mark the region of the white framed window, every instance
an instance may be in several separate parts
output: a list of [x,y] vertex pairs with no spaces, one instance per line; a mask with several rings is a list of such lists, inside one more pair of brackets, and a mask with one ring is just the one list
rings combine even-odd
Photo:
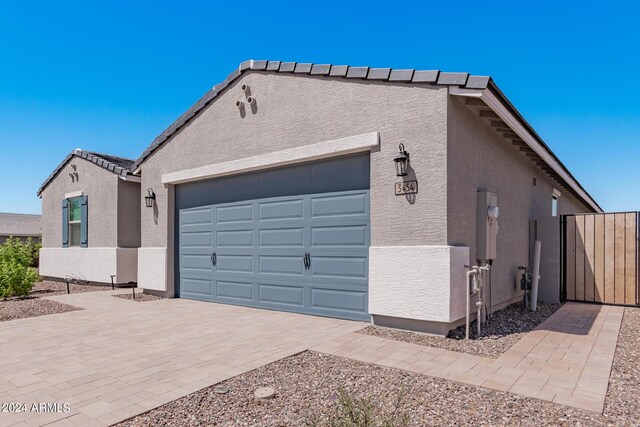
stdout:
[[551,213],[553,217],[558,216],[558,202],[561,195],[560,191],[554,188],[552,196]]

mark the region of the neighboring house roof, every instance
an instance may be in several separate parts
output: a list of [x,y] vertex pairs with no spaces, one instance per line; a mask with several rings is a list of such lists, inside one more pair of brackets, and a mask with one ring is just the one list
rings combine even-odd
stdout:
[[16,236],[20,237],[33,236],[41,236],[41,215],[30,214],[0,213],[0,236]]
[[[569,177],[569,187],[579,188],[573,192],[595,209],[602,211],[600,207],[559,159],[506,97],[489,76],[477,76],[464,72],[443,72],[436,70],[426,70],[356,67],[341,65],[319,64],[258,60],[249,60],[243,62],[222,82],[211,89],[154,140],[131,167],[135,172],[147,158],[166,143],[172,136],[187,124],[201,111],[210,105],[219,94],[246,71],[254,71],[289,74],[300,76],[307,75],[337,79],[378,81],[383,82],[422,84],[452,87],[456,89],[465,89],[473,91],[488,90],[495,96],[516,120],[557,164],[562,174]],[[544,170],[551,174],[557,181],[568,182],[552,169]],[[522,142],[516,137],[514,142],[518,143]]]
[[42,192],[46,187],[58,174],[73,157],[79,157],[87,160],[117,175],[125,177],[129,175],[133,175],[132,168],[135,160],[115,156],[87,151],[80,149],[75,149],[59,164],[53,172],[44,182],[38,190],[37,195],[40,196]]

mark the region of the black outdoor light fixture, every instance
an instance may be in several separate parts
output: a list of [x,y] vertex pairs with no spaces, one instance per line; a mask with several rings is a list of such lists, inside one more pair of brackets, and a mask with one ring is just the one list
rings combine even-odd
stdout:
[[399,146],[399,153],[394,159],[395,164],[396,168],[396,176],[401,177],[407,175],[408,161],[409,157],[409,153],[405,151],[404,145],[401,143]]
[[145,197],[145,201],[146,207],[150,208],[153,207],[153,206],[156,196],[152,189],[150,187],[147,191],[147,195]]

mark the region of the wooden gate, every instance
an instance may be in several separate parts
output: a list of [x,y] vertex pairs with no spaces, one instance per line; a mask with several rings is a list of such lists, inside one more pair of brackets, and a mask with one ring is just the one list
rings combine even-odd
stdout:
[[639,264],[638,251],[638,212],[627,213],[581,214],[564,216],[563,220],[564,240],[563,278],[564,278],[563,294],[566,300],[594,302],[622,305],[638,305]]

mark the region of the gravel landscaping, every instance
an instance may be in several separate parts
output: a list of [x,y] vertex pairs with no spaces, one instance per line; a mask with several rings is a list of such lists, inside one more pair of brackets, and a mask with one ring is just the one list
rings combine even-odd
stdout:
[[[35,284],[30,293],[29,297],[4,300],[0,300],[0,322],[11,320],[66,312],[80,310],[80,308],[50,300],[44,299],[42,297],[64,294],[67,294],[66,284],[52,281],[43,281]],[[103,286],[79,285],[70,284],[70,289],[71,293],[100,291],[110,289],[109,287]]]
[[470,340],[465,340],[465,326],[463,325],[449,332],[446,338],[415,332],[371,326],[357,332],[364,334],[376,336],[389,339],[445,349],[493,358],[497,358],[509,349],[527,333],[534,329],[561,307],[561,304],[551,304],[539,303],[537,311],[533,312],[524,309],[521,303],[516,303],[508,306],[503,309],[493,313],[488,323],[484,324],[480,337],[476,337],[476,321],[472,322],[470,328]]
[[637,402],[640,390],[640,308],[626,308],[624,314],[609,382],[609,386],[605,403],[604,414],[610,416],[617,416],[622,419],[633,420],[636,425],[640,424],[640,406]]
[[[67,290],[66,283],[51,281],[42,281],[34,284],[34,285],[30,293],[30,297],[40,297],[67,294]],[[70,293],[80,293],[112,290],[110,286],[100,285],[76,284],[72,283],[70,285]]]
[[[399,412],[408,416],[410,426],[444,425],[548,425],[575,426],[637,425],[640,418],[640,405],[636,404],[640,389],[640,376],[637,362],[640,358],[640,308],[626,308],[616,351],[604,415],[597,414],[536,399],[469,386],[404,371],[381,367],[334,356],[307,352],[284,359],[222,382],[230,391],[225,394],[216,394],[212,386],[164,405],[119,424],[124,427],[159,426],[308,426],[311,419],[321,420],[316,426],[343,425],[327,422],[336,412],[338,394],[341,388],[357,398],[363,398],[374,404],[376,413],[389,413],[395,409],[398,395],[403,396]],[[253,394],[257,387],[273,387],[277,393],[274,399],[256,402]]]
[[134,301],[132,293],[121,294],[113,295],[113,296],[118,298],[125,299],[138,302],[142,302],[153,301],[162,299],[162,298],[158,296],[140,292],[141,293],[136,292],[135,299]]
[[[212,386],[121,423],[119,426],[202,426],[206,425],[229,426],[305,426],[315,418],[321,420],[317,425],[329,425],[328,418],[335,413],[338,390],[343,389],[358,398],[366,398],[375,403],[377,413],[390,413],[395,407],[398,395],[404,395],[399,412],[408,416],[410,426],[445,425],[538,425],[542,422],[559,425],[594,425],[616,421],[599,415],[535,399],[473,387],[430,377],[371,365],[334,356],[307,352],[282,360],[223,382],[231,390],[226,394],[216,394]],[[270,400],[256,402],[253,394],[256,389],[265,386],[274,388],[277,396]]]

